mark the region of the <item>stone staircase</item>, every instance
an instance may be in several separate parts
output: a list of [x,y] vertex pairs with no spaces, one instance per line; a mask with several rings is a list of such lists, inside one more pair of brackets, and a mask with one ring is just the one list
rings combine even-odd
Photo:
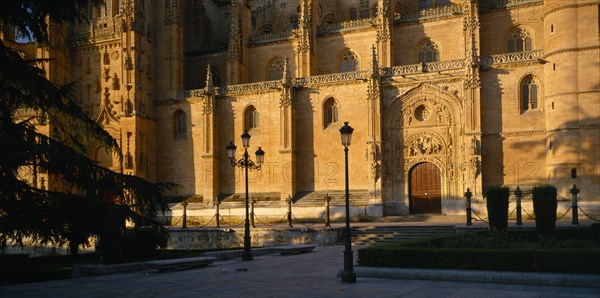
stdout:
[[[345,191],[317,191],[313,192],[299,192],[294,198],[294,206],[304,207],[325,206],[325,197],[328,196],[331,198],[330,202],[330,206],[345,206]],[[366,206],[370,205],[368,191],[366,190],[351,190],[349,200],[350,206]]]
[[353,228],[352,237],[352,243],[356,246],[365,246],[373,244],[382,243],[395,242],[438,235],[451,234],[456,233],[454,226],[446,226],[441,225],[437,226],[371,226],[357,227]]

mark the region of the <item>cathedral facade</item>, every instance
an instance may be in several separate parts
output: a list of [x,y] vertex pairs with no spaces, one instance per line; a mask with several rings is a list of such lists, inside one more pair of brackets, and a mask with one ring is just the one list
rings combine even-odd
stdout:
[[579,200],[597,202],[600,198],[600,0],[144,0],[108,0],[103,7],[89,7],[84,11],[93,21],[68,28],[56,27],[47,55],[58,59],[47,64],[47,73],[60,82],[78,82],[76,98],[81,106],[120,142],[124,157],[122,163],[102,149],[90,148],[91,156],[107,167],[156,181],[179,183],[170,196],[193,197],[203,202],[224,201],[246,192],[244,172],[231,166],[225,147],[231,140],[238,145],[237,159],[242,157],[240,135],[246,130],[251,134],[250,157],[259,146],[266,152],[261,171],[251,171],[248,178],[251,197],[299,201],[307,198],[345,190],[344,153],[339,130],[345,121],[355,129],[349,151],[350,193],[365,205],[381,206],[382,215],[464,212],[464,193],[468,188],[477,199],[483,197],[486,186],[500,184],[527,189],[542,182],[557,186],[560,198],[570,198],[569,190],[575,183],[581,191]]

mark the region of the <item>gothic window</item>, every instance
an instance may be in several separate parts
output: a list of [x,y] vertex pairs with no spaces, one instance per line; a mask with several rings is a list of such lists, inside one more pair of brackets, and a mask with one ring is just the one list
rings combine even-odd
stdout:
[[359,64],[357,56],[351,51],[347,50],[343,55],[341,59],[340,68],[340,72],[350,72],[357,71],[359,67]]
[[254,106],[250,106],[246,108],[244,115],[245,122],[244,120],[244,129],[246,130],[250,130],[259,126],[259,114],[255,107]]
[[282,78],[283,70],[283,63],[282,59],[276,58],[270,63],[269,68],[269,80],[278,80]]
[[522,28],[516,28],[509,34],[508,41],[508,52],[510,53],[515,52],[532,51],[532,41],[531,34],[526,30]]
[[186,115],[182,110],[177,110],[174,115],[174,121],[173,125],[174,129],[174,138],[176,139],[180,139],[185,138],[187,130]]
[[334,98],[329,98],[324,102],[323,109],[323,118],[324,128],[326,128],[330,125],[339,122],[339,109],[337,104]]
[[350,20],[356,20],[357,18],[357,12],[355,8],[351,8],[349,12]]
[[521,94],[520,93],[521,113],[529,110],[538,110],[538,95],[539,87],[537,83],[532,75],[528,75],[522,79],[520,86],[520,90]]
[[426,63],[439,61],[439,50],[437,45],[429,39],[428,39],[424,41],[423,41],[419,47],[418,56],[418,62],[421,63]]
[[378,5],[376,4],[375,3],[372,7],[371,12],[372,10],[372,17],[376,17],[378,14]]
[[369,0],[360,0],[360,17],[361,19],[370,17],[369,16]]

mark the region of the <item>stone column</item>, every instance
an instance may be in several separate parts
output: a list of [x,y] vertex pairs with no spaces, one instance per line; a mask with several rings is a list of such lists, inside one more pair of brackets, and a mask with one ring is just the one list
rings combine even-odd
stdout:
[[294,196],[296,191],[296,163],[294,150],[295,134],[293,103],[294,90],[288,65],[287,57],[284,62],[284,66],[283,77],[281,81],[280,114],[280,134],[279,161],[282,175],[281,184],[281,198],[283,199]]

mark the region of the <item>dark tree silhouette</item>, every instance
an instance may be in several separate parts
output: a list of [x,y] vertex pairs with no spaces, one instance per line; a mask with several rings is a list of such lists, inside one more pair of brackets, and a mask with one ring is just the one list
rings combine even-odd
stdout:
[[[84,151],[88,142],[98,142],[121,157],[117,142],[97,123],[88,117],[72,100],[69,86],[57,86],[45,77],[43,71],[35,66],[39,61],[26,60],[0,39],[0,249],[12,242],[22,245],[25,237],[40,243],[69,244],[72,253],[76,255],[78,246],[89,244],[88,239],[93,235],[100,236],[100,242],[110,242],[123,232],[125,220],[133,222],[136,227],[147,226],[163,228],[155,217],[168,208],[160,191],[171,185],[152,183],[138,177],[115,172],[102,167],[88,157]],[[14,30],[18,35],[31,38],[43,46],[48,42],[48,20],[59,24],[85,20],[79,9],[89,2],[97,6],[103,0],[2,0],[0,4],[0,27],[4,30]],[[24,180],[20,174],[23,170],[32,168],[45,172],[60,186],[45,190]],[[51,128],[48,136],[35,130],[38,117],[22,117],[20,111],[36,111],[38,115],[45,115]]]

